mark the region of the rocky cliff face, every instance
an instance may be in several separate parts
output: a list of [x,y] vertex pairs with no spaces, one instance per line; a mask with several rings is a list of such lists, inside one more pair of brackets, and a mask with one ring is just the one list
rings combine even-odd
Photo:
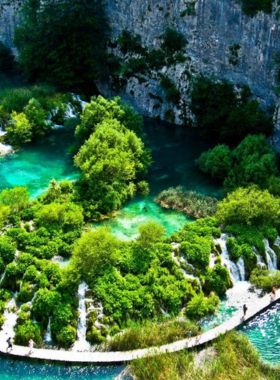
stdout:
[[14,32],[19,23],[19,16],[18,12],[21,7],[22,3],[20,0],[0,0],[0,40],[13,49],[13,42]]
[[[160,116],[164,120],[167,111],[174,110],[176,123],[182,123],[183,106],[188,100],[189,73],[194,74],[201,72],[206,73],[212,73],[218,78],[226,78],[236,84],[247,84],[258,99],[267,106],[279,104],[274,91],[276,84],[275,77],[274,54],[280,50],[280,23],[275,15],[267,15],[260,13],[252,18],[245,16],[236,0],[161,0],[157,2],[153,0],[107,0],[107,10],[114,39],[125,29],[141,36],[142,44],[150,49],[159,47],[160,41],[159,36],[169,27],[181,32],[186,38],[188,43],[184,51],[187,61],[162,68],[161,73],[167,74],[169,78],[175,82],[181,94],[181,102],[176,106],[167,100],[164,91],[159,84],[159,73],[153,72],[148,75],[144,75],[141,79],[132,76],[122,90],[121,96],[135,106],[142,114],[154,117]],[[21,5],[20,1],[14,0],[0,0],[0,39],[11,47],[13,31],[18,22],[18,16],[15,11]],[[106,95],[113,95],[111,87],[106,81],[99,83],[100,91]],[[159,103],[158,98],[165,99]]]
[[[117,37],[125,28],[141,36],[143,45],[154,48],[159,46],[159,37],[164,31],[168,27],[178,30],[186,36],[188,43],[184,53],[191,58],[191,63],[177,64],[170,68],[164,68],[161,72],[167,72],[169,77],[175,82],[184,98],[188,84],[188,78],[185,73],[187,64],[193,73],[197,72],[214,73],[219,79],[224,77],[236,84],[247,84],[259,100],[267,105],[276,104],[277,100],[274,91],[275,83],[275,69],[273,59],[275,53],[280,50],[280,22],[276,20],[275,15],[266,15],[260,12],[254,19],[244,15],[239,4],[232,0],[200,0],[196,2],[183,0],[162,0],[158,2],[151,0],[108,0],[107,8],[113,35]],[[163,117],[166,110],[173,105],[164,103],[160,108],[153,108],[157,100],[150,97],[150,93],[163,96],[163,92],[158,84],[158,80],[153,77],[142,83],[135,78],[130,79],[122,95],[125,99],[130,101],[141,113],[154,117],[158,115]],[[235,66],[232,62],[232,48],[238,45],[237,53],[238,58]],[[176,110],[176,122],[180,124],[179,110]],[[108,94],[108,88],[101,85],[101,90]],[[193,12],[186,11],[191,7],[195,8]]]

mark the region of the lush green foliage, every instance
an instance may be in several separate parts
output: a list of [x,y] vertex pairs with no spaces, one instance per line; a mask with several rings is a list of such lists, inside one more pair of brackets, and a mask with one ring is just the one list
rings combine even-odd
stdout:
[[261,11],[268,14],[272,13],[273,5],[273,0],[241,0],[242,8],[243,12],[248,15],[250,16],[254,16],[259,12]]
[[262,362],[256,350],[250,343],[248,338],[236,332],[231,332],[219,338],[213,345],[213,349],[216,355],[210,354],[206,359],[207,364],[196,366],[194,362],[193,354],[187,350],[172,354],[165,354],[148,357],[131,362],[130,366],[134,375],[139,380],[156,380],[160,379],[177,380],[208,380],[212,379],[227,380],[248,380],[252,379],[259,380],[265,379],[270,380],[275,380],[279,378],[280,373],[279,368],[275,368]]
[[109,351],[124,351],[158,346],[159,345],[171,343],[175,341],[196,335],[198,329],[197,325],[186,319],[184,320],[169,320],[161,322],[151,322],[147,321],[142,323],[136,323],[127,329],[123,333],[115,335],[107,344]]
[[202,171],[211,175],[212,178],[223,181],[224,189],[231,190],[241,186],[247,186],[252,184],[256,184],[263,188],[271,188],[274,193],[278,194],[278,182],[275,176],[277,174],[276,157],[274,150],[263,135],[248,135],[236,148],[231,151],[226,145],[219,145],[213,149],[203,153],[197,161],[197,163]]
[[272,195],[266,190],[263,191],[254,186],[253,186],[246,189],[240,188],[227,196],[224,200],[219,203],[216,216],[221,224],[229,225],[234,223],[241,224],[245,224],[259,226],[265,224],[275,226],[279,226],[280,219],[279,221],[280,213],[279,215],[280,200]]
[[102,69],[105,56],[106,43],[108,27],[104,12],[103,6],[99,1],[91,0],[80,1],[76,0],[66,0],[62,2],[46,2],[39,0],[27,0],[22,10],[23,24],[16,30],[15,43],[19,51],[19,59],[28,77],[32,80],[46,80],[64,88],[92,88],[94,80]]
[[186,315],[191,318],[198,319],[203,317],[208,314],[214,314],[217,306],[219,305],[219,298],[218,296],[214,294],[210,294],[209,298],[205,298],[202,292],[193,297],[188,304],[186,310]]
[[103,228],[99,228],[98,230],[84,234],[79,240],[73,252],[73,267],[87,282],[91,282],[97,274],[103,273],[107,266],[114,265],[118,258],[119,250],[118,252],[119,244],[117,239],[111,235],[107,229]]
[[97,217],[101,214],[106,214],[113,210],[117,209],[127,200],[133,197],[137,189],[137,180],[142,180],[147,171],[147,167],[150,163],[150,157],[141,139],[136,136],[134,132],[127,129],[123,126],[115,119],[106,119],[96,126],[94,131],[90,137],[80,149],[75,158],[75,164],[82,170],[82,177],[78,184],[78,192],[81,199],[87,216],[90,217]]
[[214,138],[215,137],[220,140],[233,142],[234,141],[238,142],[248,134],[252,133],[257,134],[262,133],[269,137],[273,130],[273,123],[261,108],[257,100],[252,100],[250,91],[248,87],[242,88],[240,92],[236,91],[233,85],[227,81],[216,82],[211,79],[201,75],[194,80],[191,95],[191,102],[190,107],[195,117],[197,125],[202,136]]
[[97,125],[106,119],[110,120],[115,119],[117,120],[128,129],[133,131],[138,135],[142,133],[143,120],[141,116],[134,111],[132,107],[125,103],[118,97],[111,99],[105,99],[101,96],[96,97],[92,97],[91,102],[87,104],[85,109],[81,116],[81,123],[77,126],[75,134],[78,140],[82,142],[82,143],[89,138],[94,131]]
[[255,287],[263,290],[266,292],[271,292],[273,287],[279,288],[280,286],[280,271],[273,271],[273,272],[266,270],[258,268],[257,268],[252,271],[250,278],[250,281]]
[[213,216],[216,212],[218,202],[216,198],[211,197],[200,194],[193,191],[187,191],[183,186],[179,186],[175,188],[170,188],[161,192],[157,197],[155,201],[161,206],[165,208],[177,210],[181,211],[186,213],[189,217],[202,218],[209,216]]

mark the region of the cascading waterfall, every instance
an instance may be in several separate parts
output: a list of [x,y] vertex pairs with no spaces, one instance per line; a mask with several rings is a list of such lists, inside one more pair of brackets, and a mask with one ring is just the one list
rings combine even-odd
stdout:
[[264,239],[265,248],[267,261],[268,266],[268,270],[276,270],[277,268],[277,256],[275,252],[270,248],[269,243],[267,239]]
[[[174,260],[178,265],[183,274],[186,279],[192,279],[192,280],[196,279],[201,287],[201,283],[199,278],[194,276],[195,275],[189,274],[181,267],[181,264],[179,260],[176,256],[175,251],[175,249],[179,247],[179,244],[174,242],[171,244],[174,249],[174,251],[172,251],[172,256]],[[194,269],[196,268],[190,264],[189,264],[185,258],[181,257],[180,260],[186,263],[186,264]]]
[[49,318],[47,329],[47,330],[44,337],[44,342],[46,343],[50,343],[52,341],[51,334],[51,318]]
[[232,281],[235,284],[237,282],[241,280],[241,276],[240,271],[238,265],[231,261],[229,255],[228,250],[226,245],[226,241],[228,237],[228,235],[223,233],[219,239],[214,239],[215,244],[219,244],[221,248],[222,252],[221,256],[222,262],[223,265],[228,268]]
[[86,341],[87,318],[87,315],[85,299],[86,292],[89,288],[87,284],[83,282],[79,285],[78,292],[79,304],[78,308],[79,314],[77,330],[77,339],[72,348],[73,351],[86,351],[90,349],[90,343]]
[[240,275],[240,279],[241,281],[245,281],[245,266],[244,259],[241,257],[240,257],[237,262],[237,266],[239,270]]
[[15,293],[12,298],[7,304],[4,311],[3,316],[5,320],[4,325],[3,323],[2,329],[0,333],[0,341],[5,342],[9,337],[13,338],[15,335],[14,328],[16,325],[17,320],[20,309],[19,310],[15,310],[16,306],[16,303],[15,298],[17,294],[18,293]]

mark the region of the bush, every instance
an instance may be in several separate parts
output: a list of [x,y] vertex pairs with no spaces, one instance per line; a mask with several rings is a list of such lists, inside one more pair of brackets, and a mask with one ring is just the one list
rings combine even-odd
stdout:
[[22,10],[22,23],[15,33],[15,44],[19,51],[19,60],[29,79],[47,81],[68,89],[75,89],[80,88],[89,89],[95,88],[94,81],[97,77],[99,72],[104,70],[104,60],[106,60],[106,45],[108,28],[103,5],[97,1],[90,1],[68,0],[51,4],[40,0],[35,3],[31,0],[27,0]]
[[30,284],[26,282],[23,282],[20,289],[19,298],[20,302],[26,303],[31,301],[33,297],[35,289],[34,290],[34,285]]
[[280,288],[280,271],[277,270],[275,271],[264,270],[257,268],[252,271],[250,278],[250,282],[257,288],[261,289],[266,292],[268,293],[272,291],[273,286],[277,287],[275,288]]
[[142,323],[134,323],[133,326],[126,329],[120,334],[116,335],[106,344],[109,351],[124,351],[145,348],[153,347],[174,342],[192,336],[196,335],[198,328],[194,323],[187,319],[184,320],[172,320],[153,322],[149,321],[145,321]]
[[220,296],[224,295],[228,289],[232,287],[233,285],[230,276],[229,270],[219,263],[215,263],[217,264],[212,269],[208,268],[206,273],[204,277],[205,281],[203,287],[204,290],[209,293],[213,291]]
[[259,226],[265,224],[277,227],[280,221],[279,216],[280,200],[271,195],[267,190],[261,191],[256,186],[252,186],[246,189],[242,188],[236,190],[219,203],[216,216],[221,224],[229,225],[235,223]]
[[223,181],[224,187],[228,192],[238,187],[256,184],[263,188],[272,188],[277,194],[277,179],[273,179],[277,172],[276,161],[276,155],[273,149],[263,135],[254,136],[249,134],[232,152],[226,145],[219,145],[213,149],[203,153],[197,161],[196,161],[202,171],[212,176],[210,177]]
[[170,188],[161,192],[157,197],[155,201],[163,208],[169,208],[181,211],[186,213],[190,217],[200,218],[204,218],[208,216],[213,216],[216,212],[218,202],[216,198],[211,197],[200,194],[193,191],[187,191],[183,186],[179,186],[175,188]]
[[69,325],[70,326],[63,327],[56,335],[56,339],[58,343],[62,346],[66,348],[69,348],[76,340],[76,329],[73,327]]
[[200,238],[197,242],[198,243],[190,243],[187,241],[182,242],[180,247],[183,254],[189,263],[193,265],[197,268],[203,269],[209,266],[211,249],[211,244],[209,240],[207,239]]
[[95,344],[99,344],[106,340],[105,339],[100,332],[100,331],[93,327],[87,332],[86,337],[86,338],[90,343]]
[[32,305],[32,313],[36,320],[46,322],[50,316],[56,308],[60,301],[61,297],[59,293],[54,291],[50,291],[46,289],[39,289],[39,290],[36,294],[35,298]]
[[35,343],[38,346],[42,344],[42,339],[40,326],[36,323],[30,320],[27,320],[24,324],[18,325],[16,326],[15,330],[15,334],[14,343],[20,345],[27,346],[30,339],[32,339]]
[[216,309],[220,302],[218,297],[213,293],[211,293],[209,297],[205,298],[202,292],[200,294],[194,295],[187,305],[186,311],[186,315],[191,318],[196,319],[200,319],[206,315],[209,314],[214,314]]
[[242,8],[243,12],[251,17],[256,15],[257,13],[261,11],[268,14],[272,13],[273,7],[273,0],[241,0]]
[[11,263],[14,260],[16,251],[16,249],[10,242],[7,238],[1,238],[0,241],[0,255],[6,265],[7,264]]
[[271,120],[261,108],[257,100],[251,100],[252,94],[249,88],[245,86],[239,91],[235,90],[234,86],[225,79],[220,82],[216,82],[210,78],[200,75],[193,82],[191,93],[191,101],[190,108],[195,117],[196,123],[202,136],[212,138],[217,138],[224,141],[236,142],[237,143],[248,134],[264,134],[268,136],[272,134],[274,126]]
[[168,54],[172,55],[176,52],[179,52],[183,50],[187,44],[188,43],[186,39],[183,34],[177,31],[170,28],[167,28],[163,34],[161,36],[162,39],[161,48],[167,52]]

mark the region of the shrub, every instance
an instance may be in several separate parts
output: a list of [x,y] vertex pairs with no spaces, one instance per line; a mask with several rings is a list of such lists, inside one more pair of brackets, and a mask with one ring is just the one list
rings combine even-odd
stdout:
[[135,323],[130,327],[126,329],[120,334],[116,335],[106,344],[108,349],[111,351],[124,351],[152,347],[169,343],[192,336],[195,336],[197,332],[197,327],[194,323],[187,319],[182,320],[171,320],[154,322],[150,321],[146,321],[142,323]]
[[163,34],[161,36],[162,41],[161,46],[161,48],[167,52],[168,54],[172,55],[176,52],[179,52],[183,50],[187,44],[188,43],[186,39],[183,34],[177,31],[170,28],[167,28]]
[[24,113],[21,113],[17,114],[16,112],[12,112],[11,116],[11,120],[8,124],[6,129],[7,133],[5,138],[6,138],[8,142],[10,142],[13,146],[18,147],[22,144],[26,143],[31,142],[32,138],[32,127],[27,117]]
[[255,287],[263,290],[268,293],[272,291],[273,286],[275,286],[280,289],[280,271],[277,270],[275,271],[262,270],[262,269],[257,268],[252,271],[250,278],[250,281]]
[[40,326],[36,323],[30,320],[27,320],[24,324],[18,325],[16,326],[15,331],[15,336],[14,340],[15,344],[26,346],[27,346],[30,339],[32,339],[37,345],[41,345],[42,343],[42,339]]
[[76,329],[73,327],[69,325],[62,328],[56,335],[56,339],[59,344],[64,347],[69,348],[76,340]]
[[214,198],[197,193],[193,191],[187,191],[183,186],[179,186],[175,188],[170,188],[161,192],[157,197],[155,201],[162,207],[166,208],[170,208],[181,211],[185,212],[189,217],[202,218],[209,216],[213,216],[216,212],[218,200]]
[[87,332],[86,336],[87,340],[93,344],[99,344],[106,340],[105,339],[100,332],[100,331],[93,327]]
[[222,141],[238,142],[248,134],[264,134],[268,136],[272,134],[274,128],[271,119],[261,108],[257,100],[251,100],[252,94],[248,87],[244,87],[239,91],[235,90],[233,85],[227,81],[216,82],[212,79],[200,74],[193,82],[191,93],[191,101],[190,108],[195,116],[196,123],[202,136],[211,138],[215,137]]
[[229,270],[219,263],[215,263],[217,264],[212,269],[208,268],[204,278],[205,280],[203,287],[203,288],[206,292],[210,292],[213,291],[220,296],[225,294],[227,290],[233,286],[230,276]]
[[194,295],[187,305],[186,311],[186,315],[191,318],[195,319],[199,319],[203,317],[208,314],[214,314],[217,306],[219,305],[219,297],[218,297],[213,293],[207,298],[205,298],[202,292],[200,294]]
[[22,302],[26,303],[31,301],[33,297],[35,289],[34,290],[34,285],[30,284],[26,282],[23,282],[20,289],[19,298],[20,302]]
[[7,264],[12,262],[13,261],[15,257],[16,249],[10,242],[7,238],[1,238],[0,241],[0,255],[5,263]]
[[108,27],[103,5],[97,1],[80,2],[79,0],[68,0],[51,4],[40,0],[35,3],[31,0],[27,0],[22,10],[22,23],[15,33],[15,44],[19,51],[19,60],[29,79],[47,81],[65,88],[77,88],[90,89],[94,88],[94,80],[103,69],[104,65]]
[[254,185],[246,189],[241,188],[228,195],[223,201],[219,203],[217,213],[216,215],[221,224],[225,224],[228,225],[236,223],[253,225],[257,226],[265,224],[274,226],[278,226],[280,221],[278,212],[280,205],[279,200],[272,195],[266,190],[262,191],[255,187]]

